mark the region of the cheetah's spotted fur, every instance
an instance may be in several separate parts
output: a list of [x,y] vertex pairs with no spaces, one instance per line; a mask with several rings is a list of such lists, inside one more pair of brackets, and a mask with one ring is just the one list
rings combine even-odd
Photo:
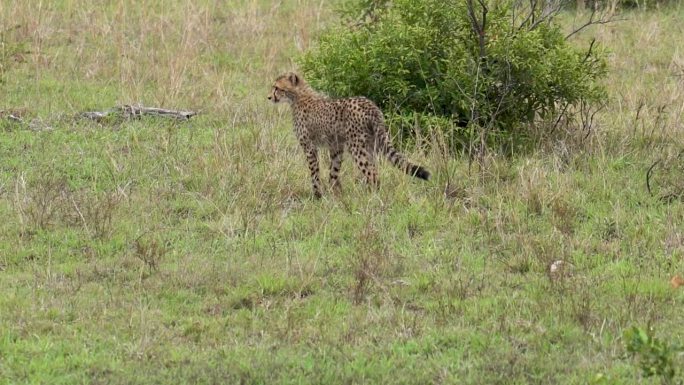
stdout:
[[268,99],[275,103],[285,101],[291,105],[293,113],[295,134],[306,155],[311,175],[314,195],[319,198],[322,191],[317,153],[317,148],[321,146],[329,148],[331,161],[330,172],[330,183],[334,190],[340,190],[339,171],[345,149],[349,152],[368,183],[374,187],[378,187],[378,180],[375,159],[376,152],[385,155],[394,165],[408,174],[426,180],[430,177],[430,173],[424,168],[410,162],[391,145],[381,110],[371,101],[363,97],[358,97],[339,99],[332,99],[313,91],[302,78],[293,72],[278,76],[273,85]]

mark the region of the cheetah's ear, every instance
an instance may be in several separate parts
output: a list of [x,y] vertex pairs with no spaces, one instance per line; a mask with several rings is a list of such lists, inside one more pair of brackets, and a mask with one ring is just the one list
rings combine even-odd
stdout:
[[289,78],[288,78],[290,82],[293,86],[297,86],[299,84],[300,80],[298,76],[294,73],[290,73]]

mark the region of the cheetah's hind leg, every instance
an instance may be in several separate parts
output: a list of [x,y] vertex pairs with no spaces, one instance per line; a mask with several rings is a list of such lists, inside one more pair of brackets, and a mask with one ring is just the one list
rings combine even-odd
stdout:
[[339,179],[339,174],[343,158],[344,151],[344,147],[340,145],[330,147],[330,171],[329,173],[330,185],[333,191],[333,193],[338,194],[341,192],[341,183]]
[[359,141],[354,143],[350,147],[350,151],[357,166],[365,178],[366,181],[371,188],[376,189],[379,187],[379,182],[374,157],[366,148],[364,141]]

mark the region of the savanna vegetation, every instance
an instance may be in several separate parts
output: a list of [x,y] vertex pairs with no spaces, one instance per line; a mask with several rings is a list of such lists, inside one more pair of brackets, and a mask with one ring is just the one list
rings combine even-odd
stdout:
[[[561,121],[567,122],[576,111],[596,108],[605,98],[605,89],[600,82],[605,73],[604,53],[593,42],[584,48],[571,44],[568,38],[592,23],[611,21],[614,12],[604,10],[591,14],[587,22],[566,33],[556,19],[568,2],[494,2],[425,0],[415,1],[358,0],[345,2],[340,23],[322,33],[315,47],[302,56],[302,67],[313,86],[335,96],[366,95],[382,107],[399,140],[415,139],[418,125],[429,135],[440,132],[453,152],[466,149],[472,153],[471,142],[478,142],[478,147],[501,147],[502,142],[515,143],[517,147],[539,135],[555,130]],[[565,129],[582,130],[584,125],[566,124]]]
[[[669,282],[684,271],[684,120],[684,22],[684,7],[677,1],[618,9],[620,21],[589,27],[568,41],[580,51],[593,39],[605,49],[604,106],[589,119],[590,129],[559,131],[523,151],[451,152],[425,130],[406,150],[411,158],[429,167],[434,178],[423,184],[382,162],[379,192],[367,191],[349,160],[342,166],[343,194],[312,200],[305,161],[293,135],[289,110],[266,101],[271,82],[281,72],[298,68],[297,59],[316,46],[318,33],[339,22],[335,3],[307,0],[260,1],[90,2],[81,0],[0,2],[0,270],[0,384],[328,383],[439,384],[675,384],[683,382],[684,291]],[[159,118],[87,120],[77,114],[134,103],[201,112],[186,122]],[[572,31],[590,11],[580,7],[563,11],[559,17],[561,31]]]

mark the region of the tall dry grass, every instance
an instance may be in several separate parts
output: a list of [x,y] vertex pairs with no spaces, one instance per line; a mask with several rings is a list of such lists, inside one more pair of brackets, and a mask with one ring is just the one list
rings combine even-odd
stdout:
[[[97,103],[98,88],[106,88],[110,104],[112,98],[121,103],[139,102],[163,106],[185,106],[221,114],[230,114],[237,110],[254,109],[262,100],[253,96],[265,93],[269,83],[278,73],[294,68],[293,57],[310,44],[313,35],[329,17],[330,9],[321,1],[276,2],[260,1],[137,2],[133,1],[98,2],[62,0],[56,1],[3,2],[0,6],[0,23],[3,27],[2,35],[5,45],[23,45],[24,49],[11,60],[23,63],[25,78],[5,79],[15,89],[34,88],[20,104],[39,110],[47,107],[81,109],[77,102],[81,98]],[[46,79],[61,83],[61,89],[51,89]],[[79,87],[92,95],[79,95]],[[59,99],[56,101],[32,100],[28,97],[42,99]]]

